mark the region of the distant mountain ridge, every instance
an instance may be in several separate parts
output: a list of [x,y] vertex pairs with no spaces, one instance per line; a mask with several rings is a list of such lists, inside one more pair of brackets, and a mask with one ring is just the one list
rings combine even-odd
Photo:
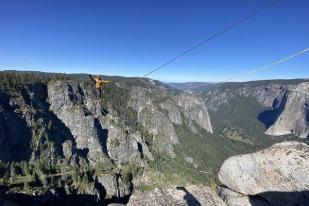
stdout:
[[[309,95],[309,91],[308,87],[309,83],[309,79],[293,79],[289,80],[268,80],[244,82],[235,82],[221,83],[210,85],[207,83],[185,83],[180,85],[176,84],[177,87],[182,87],[183,89],[190,90],[202,96],[205,100],[206,104],[210,110],[217,111],[223,105],[230,105],[232,109],[240,105],[231,105],[231,101],[236,101],[241,98],[252,99],[257,102],[260,106],[265,107],[264,111],[260,111],[260,114],[255,118],[265,124],[267,130],[266,130],[265,134],[277,136],[289,134],[293,134],[305,138],[309,136],[309,122],[308,118],[309,114],[308,109]],[[245,112],[240,115],[247,115]],[[170,85],[175,86],[175,83]]]
[[211,82],[186,82],[184,83],[166,83],[169,85],[178,89],[188,89],[188,90],[192,89],[196,89],[206,87],[210,85],[210,84],[214,84]]
[[277,79],[263,80],[259,80],[240,82],[191,82],[175,83],[171,82],[167,83],[169,85],[176,88],[181,89],[196,90],[200,91],[203,89],[208,89],[222,85],[228,85],[239,86],[247,84],[266,84],[270,82],[275,83],[287,84],[287,83],[291,84],[295,84],[300,83],[304,81],[309,81],[309,78],[301,78],[299,79]]

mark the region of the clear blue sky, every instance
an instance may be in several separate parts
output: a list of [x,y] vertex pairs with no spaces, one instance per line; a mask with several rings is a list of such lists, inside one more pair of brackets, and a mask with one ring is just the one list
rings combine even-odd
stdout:
[[[270,0],[140,0],[7,0],[0,0],[0,69],[33,70],[56,72],[77,73],[81,72],[128,76],[141,76],[184,50],[260,7],[270,2]],[[309,47],[309,0],[281,0],[277,5],[259,14],[248,21],[238,26],[150,76],[152,78],[170,82],[197,81],[219,81],[281,58],[300,50]],[[309,77],[309,53],[271,69],[239,80],[240,81],[258,79],[289,78],[296,78]]]

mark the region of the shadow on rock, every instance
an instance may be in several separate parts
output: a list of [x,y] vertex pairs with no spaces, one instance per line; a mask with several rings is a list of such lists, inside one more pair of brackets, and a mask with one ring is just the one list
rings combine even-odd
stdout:
[[265,200],[271,205],[290,206],[305,206],[309,205],[309,191],[302,191],[300,192],[266,192],[258,194],[249,198],[252,206],[260,206],[255,202],[256,197],[261,197]]
[[275,123],[278,117],[278,113],[279,114],[284,110],[287,100],[287,93],[283,93],[285,94],[281,97],[278,97],[273,101],[272,106],[273,109],[264,111],[258,115],[258,120],[262,122],[265,126],[266,129],[268,129],[271,125]]
[[107,143],[108,135],[108,131],[107,129],[103,129],[101,125],[99,120],[96,117],[94,120],[94,125],[97,130],[97,134],[99,138],[100,144],[102,147],[104,153],[107,154],[108,154],[107,151]]
[[177,190],[181,190],[185,192],[184,200],[186,201],[187,205],[192,206],[201,206],[200,202],[190,193],[187,191],[185,187],[177,187]]
[[24,160],[28,161],[30,159],[31,153],[30,143],[31,139],[31,132],[27,125],[26,121],[22,119],[19,115],[14,112],[10,110],[6,110],[1,112],[0,113],[0,143],[1,141],[0,148],[0,159],[3,161],[22,161]]
[[275,110],[267,110],[263,112],[258,115],[258,120],[263,123],[266,129],[267,129],[275,122],[276,118],[277,111]]

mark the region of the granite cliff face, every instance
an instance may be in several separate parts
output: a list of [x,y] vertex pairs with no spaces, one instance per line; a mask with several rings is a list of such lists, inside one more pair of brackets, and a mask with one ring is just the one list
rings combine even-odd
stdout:
[[208,112],[203,100],[190,93],[183,92],[179,94],[173,94],[165,87],[158,85],[154,82],[150,82],[151,87],[133,87],[132,98],[129,106],[137,112],[138,121],[153,135],[153,141],[158,145],[160,150],[172,155],[174,156],[173,145],[178,143],[178,138],[175,131],[174,124],[183,126],[185,117],[189,122],[189,129],[194,132],[196,131],[190,127],[190,123],[194,122],[202,128],[211,133],[212,133],[212,128],[208,114]]
[[[0,137],[2,144],[0,145],[0,149],[2,153],[1,160],[6,161],[35,161],[38,157],[43,156],[52,164],[56,163],[63,153],[61,144],[67,141],[71,141],[72,137],[70,133],[60,120],[52,113],[48,109],[48,105],[46,102],[47,94],[45,85],[41,84],[24,86],[20,91],[20,95],[9,96],[4,93],[0,93],[1,98],[0,105],[1,110],[0,115]],[[44,145],[48,145],[47,149],[43,151],[41,149]]]
[[[65,191],[60,191],[61,195],[82,194],[90,195],[100,200],[118,198],[126,198],[132,194],[133,188],[132,181],[134,171],[150,170],[150,165],[155,159],[154,155],[167,155],[171,158],[175,158],[174,146],[179,143],[175,127],[177,125],[195,132],[203,131],[211,133],[212,130],[207,110],[202,100],[192,94],[172,90],[164,84],[150,80],[144,80],[144,85],[139,85],[124,78],[114,82],[105,99],[100,102],[94,94],[93,87],[87,80],[70,79],[54,80],[48,80],[47,83],[20,84],[14,89],[0,90],[0,160],[6,162],[14,162],[25,161],[26,163],[18,163],[16,171],[13,166],[9,170],[12,175],[27,175],[29,170],[33,173],[38,174],[33,181],[40,187],[44,187],[44,191],[30,191],[43,197],[59,185]],[[58,184],[55,183],[56,179],[48,180],[49,170],[57,174]],[[66,174],[70,176],[62,176],[58,174]],[[4,173],[0,172],[3,178]]]
[[[94,164],[101,161],[105,158],[110,158],[121,163],[132,161],[141,162],[141,155],[153,160],[152,155],[141,133],[135,132],[126,126],[123,119],[110,107],[103,109],[93,94],[92,87],[76,81],[62,81],[51,81],[46,85],[29,86],[23,89],[20,96],[10,97],[1,93],[0,137],[3,149],[0,154],[2,160],[20,159],[34,157],[40,152],[35,152],[37,145],[30,146],[28,142],[33,141],[34,127],[40,123],[41,129],[50,130],[53,149],[49,152],[54,154],[54,160],[58,156],[64,156],[69,160],[78,161],[78,156]],[[139,87],[133,87],[132,100],[128,106],[136,111],[138,120],[153,137],[154,144],[163,151],[173,155],[173,145],[178,143],[178,138],[175,132],[174,124],[182,125],[184,117],[212,133],[211,125],[206,108],[201,99],[191,94],[183,93],[179,95],[172,94],[166,87],[157,85],[149,80],[147,88]],[[21,151],[16,154],[10,154],[12,146]],[[12,157],[18,154],[22,157]]]
[[211,133],[213,133],[213,132],[210,120],[207,109],[205,105],[202,100],[195,95],[187,92],[175,97],[177,104],[183,111],[185,116],[192,121],[195,121],[198,125],[206,130]]
[[230,157],[225,161],[220,170],[218,177],[222,185],[218,190],[220,197],[225,200],[228,206],[245,205],[243,206],[266,205],[297,206],[309,204],[309,175],[308,171],[309,165],[309,155],[308,157],[309,147],[307,144],[298,142],[285,142],[281,143],[275,144],[269,148],[255,153]]
[[[129,205],[158,204],[168,205],[181,203],[187,205],[194,203],[204,205],[232,205],[241,202],[245,205],[252,204],[268,205],[277,198],[269,195],[270,189],[275,191],[278,196],[283,192],[295,195],[301,200],[305,198],[302,190],[307,189],[306,174],[301,172],[307,167],[307,146],[300,143],[286,143],[252,155],[240,156],[232,165],[228,159],[222,167],[219,176],[223,185],[219,190],[220,196],[225,202],[218,198],[215,193],[205,186],[195,186],[172,188],[176,185],[185,185],[191,177],[196,183],[217,175],[218,162],[223,162],[226,157],[242,152],[248,147],[255,147],[245,137],[243,130],[233,129],[235,138],[231,140],[214,132],[204,100],[192,92],[188,91],[175,90],[157,81],[146,79],[137,83],[136,79],[118,78],[106,88],[101,102],[94,95],[93,86],[85,79],[55,79],[45,82],[28,84],[18,84],[14,89],[0,90],[0,160],[7,162],[19,162],[8,165],[0,163],[0,180],[10,185],[25,185],[11,191],[19,190],[24,194],[37,194],[44,200],[50,193],[66,196],[84,194],[95,203],[105,200],[119,200],[126,202],[136,188],[146,187],[153,183],[150,188],[160,187],[165,184],[172,189],[158,189],[144,193],[136,192],[130,200]],[[272,135],[291,133],[304,137],[308,136],[308,83],[282,86],[276,82],[265,85],[255,86],[219,88],[207,91],[211,94],[206,101],[214,112],[221,105],[227,104],[240,95],[256,99],[273,117],[267,131]],[[23,176],[32,180],[31,184],[16,181]],[[244,136],[243,141],[235,141],[238,135]],[[39,189],[32,189],[34,183]],[[48,175],[58,175],[51,179]],[[230,131],[226,129],[227,134],[231,135]],[[248,183],[248,187],[240,183]],[[147,202],[147,198],[154,201]],[[235,167],[233,171],[228,170]]]
[[205,100],[209,108],[210,109],[215,110],[222,104],[226,104],[232,99],[236,98],[240,96],[250,97],[254,97],[260,104],[266,107],[271,107],[275,99],[287,90],[286,86],[279,83],[268,83],[260,85],[253,85],[249,82],[247,83],[234,83],[237,85],[227,83],[222,85],[215,86],[210,88],[206,95]]
[[94,96],[91,89],[86,87],[82,84],[77,83],[73,81],[69,82],[57,81],[48,83],[48,101],[50,104],[50,109],[66,126],[71,132],[76,143],[76,148],[84,152],[90,162],[94,164],[102,161],[106,158],[111,158],[119,163],[123,163],[133,161],[142,162],[141,153],[144,150],[146,156],[151,159],[151,155],[148,147],[145,143],[140,134],[136,133],[130,133],[123,123],[110,108],[108,113],[100,106],[98,101]]
[[[209,109],[213,111],[217,111],[221,105],[227,105],[235,99],[242,98],[252,99],[257,102],[260,106],[265,108],[260,117],[255,117],[265,124],[266,128],[265,134],[276,136],[292,134],[303,138],[307,138],[309,133],[308,105],[309,97],[309,82],[307,81],[292,83],[285,81],[280,82],[272,81],[267,81],[263,82],[230,83],[220,84],[213,87],[209,87],[207,90],[197,89],[197,92],[201,94],[205,99],[206,104]],[[242,116],[247,114],[238,114]]]
[[302,83],[294,87],[291,87],[288,91],[281,96],[278,97],[278,104],[274,105],[273,109],[277,111],[276,116],[274,123],[267,129],[266,134],[271,135],[278,136],[276,135],[294,134],[303,138],[309,138],[309,83]]

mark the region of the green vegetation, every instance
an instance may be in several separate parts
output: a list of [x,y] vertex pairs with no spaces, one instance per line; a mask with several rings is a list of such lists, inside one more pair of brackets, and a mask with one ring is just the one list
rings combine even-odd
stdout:
[[[150,164],[152,169],[160,172],[160,175],[155,176],[153,181],[146,185],[139,185],[138,189],[143,190],[153,189],[159,185],[168,186],[186,184],[190,183],[195,184],[203,183],[213,187],[217,184],[217,174],[224,160],[233,155],[248,153],[256,151],[267,147],[277,142],[280,142],[294,137],[291,136],[277,137],[268,136],[264,134],[265,128],[264,124],[257,119],[258,115],[269,108],[262,107],[255,99],[240,96],[232,100],[227,104],[222,104],[217,111],[210,111],[210,116],[215,134],[208,133],[196,125],[193,125],[200,130],[198,134],[192,134],[189,129],[187,123],[181,126],[175,124],[176,131],[180,144],[175,145],[175,158],[173,158],[159,154],[155,155],[155,161]],[[192,163],[185,161],[186,156],[193,159]]]
[[[193,123],[198,130],[197,134],[191,133],[188,120],[182,115],[183,125],[174,125],[180,143],[174,146],[176,156],[172,157],[161,152],[154,146],[153,137],[138,120],[136,111],[126,105],[130,102],[131,88],[138,85],[155,90],[151,85],[146,85],[135,78],[124,79],[119,77],[109,77],[114,83],[104,85],[104,91],[101,105],[103,109],[111,108],[117,117],[123,121],[116,121],[123,128],[127,128],[127,134],[139,132],[147,143],[154,157],[154,161],[146,160],[147,164],[144,168],[135,162],[116,166],[114,162],[107,157],[99,163],[92,167],[83,159],[75,166],[70,165],[68,160],[58,157],[51,161],[55,148],[67,137],[62,133],[60,140],[55,141],[53,133],[56,128],[52,121],[47,121],[37,118],[32,123],[31,149],[35,152],[35,156],[31,162],[14,162],[8,163],[0,162],[0,184],[9,186],[12,192],[32,193],[35,189],[44,191],[54,187],[71,187],[82,191],[86,191],[90,183],[94,182],[94,177],[105,173],[114,174],[119,172],[118,167],[122,167],[121,173],[123,181],[128,182],[135,181],[135,189],[145,191],[156,187],[183,186],[190,184],[207,184],[213,187],[217,184],[217,173],[224,160],[230,156],[238,154],[252,152],[267,147],[276,142],[282,141],[292,137],[272,137],[264,135],[265,127],[257,118],[259,114],[267,109],[262,107],[255,99],[241,96],[230,100],[228,104],[222,104],[217,111],[209,111],[214,133],[210,134]],[[45,85],[51,80],[64,79],[74,79],[84,86],[93,91],[93,84],[86,75],[75,75],[5,72],[0,72],[0,91],[5,93],[9,96],[20,95],[23,88],[31,87],[38,83]],[[168,100],[169,97],[155,92],[147,94],[156,105]],[[243,84],[248,84],[253,87],[262,83],[252,82],[250,83],[232,83],[224,86],[229,87],[239,87]],[[109,143],[115,147],[121,144],[119,140],[114,140]],[[141,180],[143,175],[147,175],[148,182]],[[178,94],[178,90],[171,90],[171,94]],[[166,113],[164,109],[159,108],[161,112]]]
[[[23,161],[24,162],[15,162],[5,163],[0,161],[0,185],[4,185],[8,186],[10,192],[21,192],[25,194],[31,194],[38,191],[43,192],[53,188],[61,187],[64,188],[70,188],[74,190],[77,190],[82,193],[88,191],[90,183],[95,181],[94,177],[104,174],[114,174],[114,165],[107,157],[106,160],[98,164],[93,168],[88,164],[84,164],[73,166],[68,164],[66,160],[60,161],[56,165],[51,165],[39,160],[32,163]],[[131,170],[135,170],[137,169],[127,164],[125,171],[122,175],[124,182],[132,180],[133,176]]]
[[250,152],[265,148],[277,142],[280,142],[293,137],[293,136],[274,137],[266,135],[264,133],[266,129],[264,124],[260,121],[258,119],[259,114],[264,111],[270,109],[261,106],[254,98],[247,97],[241,96],[236,97],[238,98],[229,99],[229,104],[223,104],[219,106],[217,111],[209,111],[210,116],[215,134],[225,137],[231,138],[231,134],[235,134],[236,131],[238,140],[244,141],[252,145],[252,149],[245,152]]
[[20,91],[21,88],[26,85],[33,85],[37,83],[43,83],[45,84],[51,80],[66,80],[71,79],[68,75],[64,74],[51,74],[47,73],[31,72],[14,72],[10,71],[12,72],[0,72],[0,91],[6,91],[11,93],[12,92]]
[[255,143],[251,141],[247,135],[242,129],[229,127],[225,127],[222,131],[222,135],[230,139],[243,142],[248,144],[252,144],[252,145]]
[[[248,146],[247,144],[211,134],[210,134],[202,130],[198,132],[201,134],[193,134],[189,132],[187,127],[181,126],[176,126],[176,131],[179,138],[180,144],[175,145],[175,150],[176,154],[175,158],[165,157],[158,159],[159,171],[165,174],[176,173],[187,182],[195,184],[203,183],[208,185],[216,179],[217,173],[221,165],[226,158],[232,155],[242,153],[245,151]],[[193,159],[193,163],[185,161],[185,157],[190,157]]]
[[[188,123],[186,123],[181,126],[175,125],[177,135],[179,139],[180,143],[175,146],[175,158],[152,151],[156,160],[150,163],[151,170],[147,171],[148,182],[138,182],[136,189],[141,191],[150,190],[159,187],[184,186],[191,184],[205,184],[214,187],[217,183],[217,174],[224,160],[233,155],[244,153],[256,150],[255,145],[249,144],[246,142],[230,139],[224,136],[215,134],[211,134],[195,125],[196,128],[199,128],[198,134],[191,133],[188,127]],[[192,158],[193,162],[186,161],[187,157]]]
[[[108,106],[111,106],[112,108],[123,121],[125,125],[120,125],[129,128],[131,133],[140,132],[142,136],[151,148],[153,143],[152,140],[152,135],[148,133],[148,132],[141,123],[138,122],[137,113],[137,112],[130,107],[127,107],[130,100],[130,90],[128,89],[121,88],[114,83],[110,84],[108,84],[104,87],[104,91],[102,99],[103,103],[102,102],[103,108],[108,108]],[[126,83],[130,84],[129,85],[135,86],[132,81],[130,81]],[[119,144],[116,141],[115,144]],[[125,87],[128,88],[130,87]]]

